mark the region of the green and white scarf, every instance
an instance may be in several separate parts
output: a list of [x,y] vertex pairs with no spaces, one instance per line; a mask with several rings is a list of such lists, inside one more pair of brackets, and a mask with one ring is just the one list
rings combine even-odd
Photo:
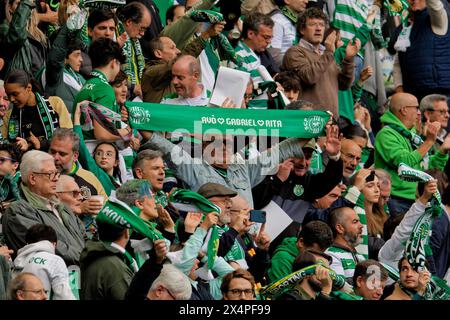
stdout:
[[77,91],[80,91],[86,80],[69,65],[67,64],[64,69],[63,76],[63,80],[65,84],[71,87]]
[[118,227],[131,229],[135,231],[149,239],[153,242],[160,239],[165,239],[159,230],[156,229],[156,223],[145,220],[139,217],[139,212],[136,212],[125,203],[117,199],[113,190],[111,195],[95,219],[98,221],[105,222],[114,225]]
[[[58,115],[53,109],[48,99],[46,99],[37,92],[35,94],[38,111],[39,111],[39,116],[44,129],[46,140],[51,140],[54,130],[59,127]],[[15,140],[19,136],[25,138],[21,130],[21,117],[22,109],[17,108],[13,108],[10,119],[8,125],[8,140]]]
[[[431,232],[432,224],[435,218],[440,217],[442,213],[441,204],[441,197],[438,191],[431,197],[430,206],[426,207],[424,215],[420,216],[413,228],[410,237],[407,242],[405,250],[408,261],[415,270],[425,267],[426,257],[432,255],[432,252],[429,243]],[[425,183],[433,179],[433,177],[424,172],[412,168],[401,162],[398,169],[398,176],[404,181]]]
[[79,5],[80,8],[98,8],[111,9],[118,8],[118,7],[126,5],[126,1],[124,0],[80,0]]
[[280,10],[283,15],[295,26],[297,25],[297,23],[298,15],[286,6],[280,6]]
[[165,104],[163,105],[152,103],[126,102],[126,107],[129,113],[129,122],[131,127],[138,130],[144,130],[174,132],[181,129],[185,133],[204,133],[208,131],[212,133],[231,134],[238,131],[241,136],[245,132],[253,131],[253,135],[310,138],[314,138],[322,135],[326,123],[331,116],[326,111],[300,110],[265,110],[265,111],[231,108],[195,107]]
[[[220,207],[211,202],[200,194],[187,189],[176,189],[169,195],[169,200],[173,206],[179,210],[194,212],[203,212],[207,214],[213,212],[221,213]],[[207,236],[207,258],[208,256],[207,265],[208,269],[212,270],[217,255],[219,244],[219,232],[218,228],[215,224],[210,230]]]
[[[317,263],[294,272],[266,286],[259,290],[260,297],[264,300],[274,300],[281,295],[287,291],[291,290],[300,282],[306,277],[314,274],[316,267],[321,266],[327,268],[329,271],[330,276],[333,281],[333,287],[342,288],[345,284],[345,279],[341,276],[337,275],[333,270],[324,266],[320,263]],[[362,300],[358,299],[355,295],[355,300]],[[336,297],[340,297],[337,294]]]
[[[128,79],[131,84],[135,85],[140,84],[140,80],[145,66],[145,60],[140,43],[138,39],[132,40],[127,33],[127,38],[122,49],[126,57],[126,63],[121,66],[122,70],[128,75]],[[119,36],[125,32],[126,32],[125,28],[122,22],[119,22],[117,29],[119,30],[117,36]]]
[[[388,124],[387,126],[394,130],[410,141],[411,145],[415,151],[417,149],[422,145],[423,141],[423,140],[420,135],[416,134],[415,132],[409,131],[402,127],[398,125],[394,124]],[[428,152],[423,158],[422,162],[421,163],[423,169],[426,170],[428,169],[429,161],[429,157]]]

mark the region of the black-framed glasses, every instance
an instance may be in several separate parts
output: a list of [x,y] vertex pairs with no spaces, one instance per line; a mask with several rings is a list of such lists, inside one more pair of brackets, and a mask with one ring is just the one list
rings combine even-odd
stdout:
[[58,171],[53,171],[55,172],[32,172],[33,174],[44,175],[50,180],[59,179],[59,178],[61,175],[62,174]]
[[82,196],[82,194],[81,190],[68,190],[66,191],[57,191],[57,193],[72,193],[72,196],[75,198],[79,197],[81,194]]
[[414,105],[416,106],[403,106],[406,108],[416,108],[414,109],[419,110],[420,106],[418,105]]
[[17,162],[15,159],[8,157],[0,157],[0,164],[8,160],[14,163]]
[[234,296],[241,296],[243,294],[248,297],[254,295],[254,290],[252,289],[229,289],[228,292]]

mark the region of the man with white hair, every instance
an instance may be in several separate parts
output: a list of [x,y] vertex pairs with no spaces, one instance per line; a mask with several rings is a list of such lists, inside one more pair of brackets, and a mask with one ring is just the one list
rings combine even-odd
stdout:
[[84,233],[75,215],[60,202],[56,197],[57,184],[60,174],[57,170],[52,156],[42,151],[33,150],[24,154],[20,165],[21,179],[20,189],[21,199],[12,203],[2,217],[3,233],[5,237],[6,244],[15,252],[26,244],[25,235],[28,228],[35,224],[39,223],[48,225],[54,228],[57,234],[58,241],[56,249],[56,254],[62,257],[67,265],[78,264],[80,253],[84,246]]
[[147,296],[147,300],[189,300],[192,294],[192,287],[188,277],[172,264],[165,264],[162,269],[161,273],[155,280],[149,290]]

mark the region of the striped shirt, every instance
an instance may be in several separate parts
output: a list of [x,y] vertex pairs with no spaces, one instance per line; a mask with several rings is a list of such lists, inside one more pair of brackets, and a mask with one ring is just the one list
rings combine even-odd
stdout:
[[271,44],[271,47],[281,49],[281,55],[284,56],[285,52],[291,47],[296,44],[297,31],[295,26],[285,15],[280,12],[276,12],[272,17],[273,22],[274,20],[273,37]]
[[352,283],[352,280],[349,281],[353,276],[355,268],[357,263],[365,260],[364,256],[341,246],[337,244],[334,244],[325,251],[326,254],[330,255],[333,259],[331,266],[330,266],[332,270],[336,272],[336,274],[344,276],[346,278],[347,282]]
[[231,68],[238,69],[244,71],[249,72],[255,84],[263,81],[257,69],[261,64],[260,58],[256,54],[251,48],[249,48],[241,39],[235,49],[236,54],[241,57],[243,62],[242,67],[238,68],[239,67],[232,62],[229,62],[229,67]]

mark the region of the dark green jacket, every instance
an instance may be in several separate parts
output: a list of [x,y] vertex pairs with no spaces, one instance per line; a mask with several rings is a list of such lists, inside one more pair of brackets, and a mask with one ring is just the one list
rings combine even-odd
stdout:
[[271,260],[271,265],[267,272],[269,283],[271,283],[284,277],[288,275],[293,272],[292,267],[296,257],[299,253],[296,243],[297,243],[297,237],[289,237],[284,239],[282,243],[276,249]]
[[81,289],[80,298],[83,300],[124,300],[128,288],[134,274],[126,264],[123,259],[123,254],[115,248],[106,245],[100,241],[87,240],[85,248],[81,254],[80,260],[81,272]]

